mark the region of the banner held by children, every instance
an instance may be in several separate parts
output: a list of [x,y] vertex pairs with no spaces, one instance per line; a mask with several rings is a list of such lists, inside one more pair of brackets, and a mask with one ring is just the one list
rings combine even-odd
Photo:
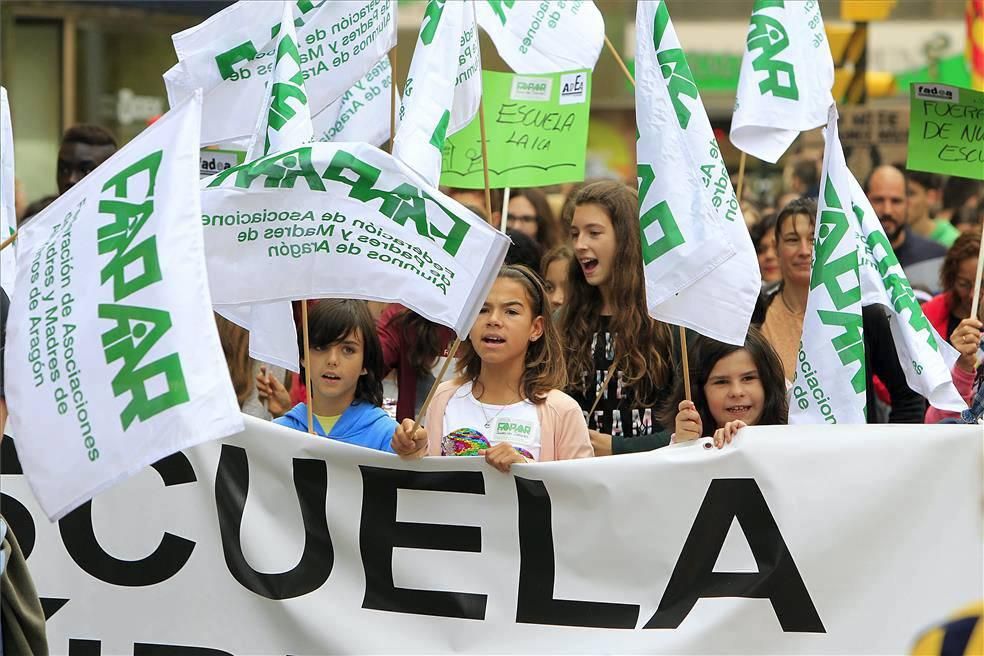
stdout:
[[761,283],[757,259],[714,134],[683,51],[672,24],[665,2],[642,0],[637,5],[637,60],[636,115],[639,134],[637,143],[641,232],[648,310],[654,318],[691,329],[720,341],[743,345]]
[[218,304],[237,304],[324,297],[353,298],[401,303],[433,321],[452,327],[460,335],[466,334],[485,299],[508,247],[508,238],[427,183],[401,162],[366,143],[318,143],[272,154],[202,181],[202,215],[213,300]]
[[13,295],[15,286],[16,268],[16,245],[7,242],[14,237],[16,225],[14,159],[13,136],[8,97],[6,89],[0,85],[0,243],[8,243],[0,253],[0,282],[9,297]]
[[[278,40],[276,36],[285,2],[241,0],[196,26],[172,36],[178,63],[163,75],[172,107],[200,87],[205,93],[201,140],[206,146],[251,137],[256,123],[253,108],[258,108],[266,98],[265,83],[274,64]],[[294,9],[299,59],[312,113],[316,114],[341,97],[396,45],[396,3],[388,0],[351,0],[344,2],[311,2],[307,0],[285,0]]]
[[36,216],[19,234],[18,293],[13,299],[8,325],[5,384],[12,431],[20,440],[20,461],[45,514],[56,520],[107,487],[178,450],[242,430],[242,420],[216,330],[206,278],[198,188],[200,92],[174,108]]
[[576,69],[594,69],[604,43],[605,27],[602,14],[591,0],[572,0],[564,2],[533,2],[509,0],[478,0],[475,5],[478,24],[489,35],[499,54],[514,72],[522,74],[537,74],[561,72]]
[[980,180],[984,180],[984,92],[941,84],[915,83],[910,86],[910,121],[907,168]]
[[[483,70],[483,104],[485,108],[489,182],[492,188],[542,186],[583,180],[590,113],[591,73],[587,69],[546,75],[520,75]],[[459,188],[484,189],[484,181],[479,120],[475,119],[467,127],[447,139],[443,153],[441,184]]]

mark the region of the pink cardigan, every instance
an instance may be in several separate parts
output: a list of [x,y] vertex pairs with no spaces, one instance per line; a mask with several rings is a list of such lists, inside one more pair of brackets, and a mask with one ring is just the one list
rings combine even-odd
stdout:
[[[574,399],[559,390],[551,390],[543,402],[535,405],[540,423],[541,447],[539,462],[592,457],[594,453],[591,445],[587,426],[580,407]],[[426,412],[425,426],[428,430],[428,455],[440,456],[444,414],[448,403],[452,396],[462,385],[460,381],[448,381],[439,386]]]
[[[969,404],[971,404],[973,393],[973,384],[975,377],[975,373],[965,371],[955,364],[951,371],[952,380],[956,389],[963,399]],[[929,424],[937,423],[945,418],[955,418],[960,416],[960,413],[938,409],[929,405],[926,415],[924,423]]]

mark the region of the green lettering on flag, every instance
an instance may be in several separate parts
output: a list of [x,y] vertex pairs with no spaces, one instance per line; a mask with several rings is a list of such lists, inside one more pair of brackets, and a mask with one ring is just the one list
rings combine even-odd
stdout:
[[[640,235],[644,264],[648,265],[680,245],[684,244],[685,240],[667,202],[662,200],[640,216]],[[655,178],[654,168],[648,164],[642,164],[637,167],[640,183],[639,197],[644,200]],[[664,235],[651,243],[646,235],[647,229],[655,223],[658,224]]]
[[420,33],[421,41],[426,45],[430,45],[435,37],[444,9],[445,0],[429,0],[428,4],[425,11],[424,22],[425,24]]
[[681,128],[687,129],[691,115],[690,111],[684,103],[680,96],[686,96],[697,101],[699,92],[685,54],[681,48],[673,48],[660,51],[659,46],[667,27],[670,23],[670,16],[665,2],[660,2],[655,15],[653,44],[663,77],[667,81],[670,97]]
[[222,79],[226,80],[231,78],[236,72],[233,67],[236,64],[243,61],[251,61],[257,54],[257,50],[251,41],[247,41],[235,47],[216,56],[215,61]]
[[437,148],[443,151],[444,146],[446,139],[446,134],[451,115],[450,110],[445,110],[441,118],[436,126],[429,143]]
[[503,25],[505,25],[507,20],[505,9],[514,7],[515,0],[487,0],[491,8],[500,20]]
[[822,324],[829,326],[839,326],[844,329],[842,333],[831,340],[831,344],[837,353],[842,364],[846,367],[854,362],[860,366],[851,378],[852,388],[856,394],[864,393],[866,388],[866,377],[865,354],[863,339],[863,315],[850,312],[831,311],[822,309],[817,312]]
[[777,0],[756,0],[750,22],[750,29],[746,42],[749,52],[761,50],[760,54],[752,60],[753,71],[766,73],[765,79],[759,81],[759,89],[762,94],[768,94],[792,100],[799,100],[799,95],[794,67],[789,63],[775,58],[789,46],[788,35],[783,24],[770,16],[758,12],[768,8],[784,7],[784,2]]
[[[840,208],[841,204],[832,183],[828,177],[824,192],[824,200],[827,207],[821,213],[810,285],[811,290],[823,285],[837,309],[842,310],[849,305],[861,300],[861,289],[858,274],[858,257],[856,249],[848,252],[835,260],[830,260],[841,241],[848,232],[849,225],[848,220],[843,211],[834,211]],[[857,284],[852,289],[843,289],[839,279],[841,275],[852,271],[856,272],[850,279]]]

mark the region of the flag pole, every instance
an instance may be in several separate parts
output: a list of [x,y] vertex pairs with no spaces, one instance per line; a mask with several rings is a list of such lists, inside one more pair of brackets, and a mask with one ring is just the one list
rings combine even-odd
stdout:
[[633,87],[635,87],[635,82],[633,77],[623,60],[620,56],[607,35],[605,37],[605,43],[607,47],[626,77]]
[[392,155],[395,137],[397,108],[397,95],[396,72],[397,56],[395,44],[390,50],[388,55],[391,68],[391,101],[390,124],[390,130],[389,151]]
[[484,98],[479,103],[479,116],[481,139],[481,147],[483,163],[484,187],[486,211],[490,223],[493,218],[491,200],[487,145],[484,109]]
[[304,298],[301,302],[302,316],[302,330],[303,336],[305,381],[306,391],[307,420],[308,432],[313,435],[315,434],[313,427],[313,414],[310,363],[310,346],[308,320],[308,301]]
[[596,391],[596,397],[587,415],[587,421],[589,422],[604,392],[607,388],[615,372],[618,360],[614,360],[609,368],[603,381]]
[[688,401],[692,401],[689,359],[685,329],[683,326],[679,326],[680,337],[681,341],[682,366],[683,370],[685,389],[685,399]]
[[979,254],[977,266],[977,270],[972,307],[970,318],[978,318],[979,301],[981,292],[981,279],[984,272],[984,224],[982,224],[981,247],[979,250]]
[[740,208],[742,200],[742,193],[744,181],[746,161],[746,153],[742,150],[740,157],[738,176],[736,192],[737,200]]
[[411,437],[415,434],[420,425],[421,420],[426,414],[426,412],[438,386],[441,384],[444,377],[450,364],[454,359],[456,353],[461,343],[461,338],[456,337],[449,349],[448,354],[432,386],[423,402],[415,419],[413,428],[411,432]]
[[511,188],[507,186],[504,188],[503,203],[502,213],[500,225],[500,229],[504,234],[507,228],[508,210]]
[[6,248],[15,242],[17,238],[19,232],[15,232],[6,239],[0,242],[0,252]]

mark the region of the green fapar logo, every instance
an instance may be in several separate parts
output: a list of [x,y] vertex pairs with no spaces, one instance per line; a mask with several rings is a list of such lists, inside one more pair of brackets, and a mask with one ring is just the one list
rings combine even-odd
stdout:
[[[143,421],[190,400],[178,353],[172,353],[148,362],[149,352],[172,327],[171,314],[165,310],[120,303],[133,294],[162,281],[162,276],[155,235],[138,241],[139,234],[153,214],[155,184],[164,151],[158,150],[119,172],[107,181],[101,191],[113,193],[99,201],[99,212],[110,217],[110,221],[97,229],[98,253],[112,255],[100,272],[101,285],[111,281],[114,303],[100,303],[97,310],[99,318],[112,322],[113,326],[102,334],[102,344],[107,365],[122,360],[120,371],[113,378],[111,385],[115,398],[129,393],[131,397],[120,416],[123,429],[127,430],[135,419]],[[154,388],[160,390],[162,377],[164,390],[151,398],[147,382],[155,380]],[[147,179],[146,188],[141,184],[145,174]]]
[[515,0],[488,0],[488,3],[493,11],[499,19],[503,26],[507,23],[506,9],[510,9],[515,5]]
[[698,96],[698,90],[684,52],[681,48],[668,48],[660,51],[659,47],[665,33],[670,24],[670,17],[665,2],[660,2],[655,15],[653,34],[653,45],[663,78],[668,82],[668,90],[679,124],[683,129],[687,129],[691,115],[691,111],[683,102],[682,95],[696,100]]
[[799,96],[794,67],[790,63],[777,59],[778,55],[787,49],[790,42],[785,28],[781,22],[761,11],[772,8],[784,8],[784,0],[756,0],[750,22],[750,28],[746,42],[749,52],[762,50],[751,62],[754,71],[767,74],[765,78],[759,81],[760,93],[798,101]]
[[430,0],[426,8],[424,19],[424,23],[420,33],[420,38],[424,45],[429,45],[432,43],[437,31],[444,10],[445,0]]
[[[667,253],[686,242],[667,202],[662,200],[640,216],[640,238],[644,263],[647,266]],[[640,164],[638,167],[640,207],[644,201],[655,179],[655,173],[653,167],[648,164]],[[650,241],[646,233],[654,223],[658,225],[663,235],[654,241]]]

